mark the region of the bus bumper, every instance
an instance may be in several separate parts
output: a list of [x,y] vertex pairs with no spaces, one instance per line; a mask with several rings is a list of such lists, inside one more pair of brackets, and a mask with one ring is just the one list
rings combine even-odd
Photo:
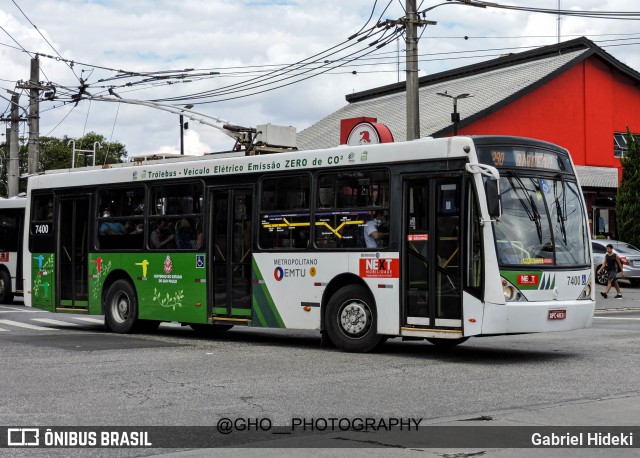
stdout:
[[592,325],[595,308],[595,301],[589,300],[582,300],[578,301],[554,301],[530,303],[524,302],[516,302],[504,304],[486,304],[482,330],[482,334],[505,334],[566,331],[587,328]]

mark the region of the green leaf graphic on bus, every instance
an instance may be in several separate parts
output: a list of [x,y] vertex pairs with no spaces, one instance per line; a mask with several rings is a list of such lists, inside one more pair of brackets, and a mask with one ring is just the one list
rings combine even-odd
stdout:
[[38,272],[33,281],[33,297],[37,300],[41,299],[46,300],[49,296],[49,290],[52,285],[49,275],[53,273],[54,263],[54,257],[52,253],[47,255],[40,255],[34,258],[38,263]]
[[154,288],[153,301],[159,303],[162,307],[166,308],[170,308],[175,311],[176,307],[182,307],[182,301],[184,298],[183,290],[177,291],[171,297],[168,292],[163,298],[162,293],[157,290],[157,288]]
[[91,261],[96,263],[101,267],[97,269],[97,274],[95,274],[91,277],[94,281],[91,294],[92,298],[98,300],[100,297],[103,282],[102,279],[108,275],[112,267],[112,262],[110,261],[105,264],[100,265],[101,258]]

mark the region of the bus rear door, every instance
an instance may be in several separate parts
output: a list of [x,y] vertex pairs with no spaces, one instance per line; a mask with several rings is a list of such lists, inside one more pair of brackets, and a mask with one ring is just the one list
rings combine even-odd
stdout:
[[249,324],[251,320],[252,294],[251,280],[252,276],[252,214],[253,188],[218,189],[213,188],[210,192],[208,255],[210,266],[208,284],[212,285],[209,289],[212,320],[214,324]]
[[403,330],[426,330],[445,333],[461,331],[462,325],[461,238],[461,177],[439,178],[412,175],[404,180],[404,215],[402,240],[403,260]]
[[89,218],[90,196],[84,195],[80,196],[59,197],[56,225],[56,231],[58,235],[57,264],[56,268],[57,276],[57,309],[88,310],[88,254]]

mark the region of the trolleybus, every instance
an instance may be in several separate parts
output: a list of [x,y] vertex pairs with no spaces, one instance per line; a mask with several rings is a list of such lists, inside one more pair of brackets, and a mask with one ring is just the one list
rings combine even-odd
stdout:
[[217,159],[206,157],[49,172],[29,178],[25,248],[26,304],[53,312],[105,315],[106,326],[118,333],[154,328],[164,321],[185,323],[198,331],[215,333],[239,326],[319,330],[323,337],[343,350],[364,352],[375,349],[389,337],[423,338],[440,345],[455,345],[472,336],[482,336],[572,330],[591,326],[595,306],[592,265],[585,205],[570,155],[565,149],[546,142],[519,137],[481,136],[446,138]]
[[23,248],[22,237],[24,226],[24,219],[26,200],[23,195],[7,199],[0,199],[0,304],[8,304],[12,302],[15,295],[22,295],[23,285],[23,263],[22,250]]

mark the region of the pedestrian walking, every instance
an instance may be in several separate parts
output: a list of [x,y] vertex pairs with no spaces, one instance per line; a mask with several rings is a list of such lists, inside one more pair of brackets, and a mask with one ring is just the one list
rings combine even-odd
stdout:
[[608,244],[606,247],[607,252],[603,261],[597,272],[599,273],[605,268],[607,272],[607,286],[605,292],[601,292],[602,298],[607,298],[612,285],[615,287],[617,294],[614,298],[621,299],[622,297],[620,288],[616,277],[618,272],[624,277],[623,265],[617,253],[613,253],[613,244]]

